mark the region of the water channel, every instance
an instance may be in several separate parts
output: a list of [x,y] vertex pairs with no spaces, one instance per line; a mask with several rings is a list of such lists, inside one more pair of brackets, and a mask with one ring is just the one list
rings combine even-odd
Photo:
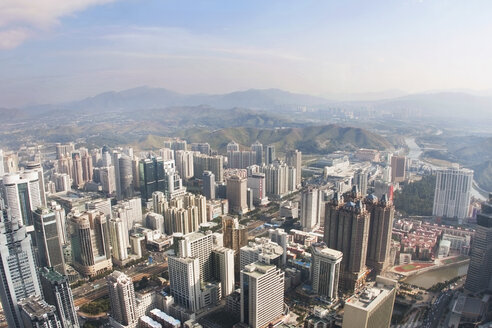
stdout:
[[[407,145],[409,149],[409,154],[408,152],[407,157],[413,160],[421,160],[420,157],[423,152],[423,151],[418,145],[415,141],[415,138],[405,137],[405,142]],[[486,197],[477,190],[474,185],[473,186],[472,184],[471,195],[477,199],[482,200],[486,200]],[[426,162],[425,162],[427,166],[428,164],[432,169],[436,169],[440,168],[440,167],[430,163]]]
[[466,274],[468,269],[468,262],[464,263],[458,263],[454,265],[438,268],[434,270],[428,271],[408,277],[403,281],[406,283],[418,286],[422,288],[429,288],[437,283],[452,279],[458,276],[462,276]]

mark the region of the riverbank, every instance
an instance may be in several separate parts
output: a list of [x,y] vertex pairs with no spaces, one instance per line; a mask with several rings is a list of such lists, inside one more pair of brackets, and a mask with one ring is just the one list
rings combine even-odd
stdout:
[[418,272],[413,272],[410,274],[403,277],[401,281],[411,285],[415,285],[419,287],[427,289],[438,283],[453,279],[453,278],[466,275],[468,269],[469,259],[468,259],[454,263],[446,264],[439,266],[433,266],[423,269]]

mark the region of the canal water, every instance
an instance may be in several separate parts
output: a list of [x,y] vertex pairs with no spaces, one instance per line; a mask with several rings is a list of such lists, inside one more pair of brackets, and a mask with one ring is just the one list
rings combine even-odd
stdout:
[[[409,153],[407,155],[408,158],[416,160],[420,160],[420,156],[423,152],[423,151],[418,145],[415,140],[415,138],[406,137],[405,139],[405,143],[406,143],[409,149]],[[480,200],[486,200],[486,197],[480,193],[480,191],[473,186],[472,185],[471,194],[471,195]],[[440,167],[426,162],[426,165],[429,165],[433,169],[437,169]]]
[[440,282],[448,281],[456,277],[466,275],[468,268],[468,262],[467,262],[436,269],[411,276],[404,280],[405,283],[411,284],[426,289]]

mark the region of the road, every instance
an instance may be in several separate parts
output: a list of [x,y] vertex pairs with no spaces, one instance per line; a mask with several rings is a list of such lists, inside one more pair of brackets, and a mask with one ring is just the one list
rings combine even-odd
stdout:
[[[77,308],[87,303],[103,297],[108,294],[108,287],[107,289],[105,278],[102,278],[92,282],[74,289],[73,290],[74,303]],[[133,281],[135,282],[140,280],[144,277],[148,277],[153,275],[162,273],[163,271],[167,270],[167,262],[164,263],[156,264],[149,266],[136,266],[133,268],[125,270],[124,271],[127,275],[131,276]]]
[[438,327],[439,323],[441,320],[449,303],[452,300],[453,292],[450,290],[441,293],[436,300],[432,305],[428,312],[426,317],[422,324],[422,328],[434,328]]

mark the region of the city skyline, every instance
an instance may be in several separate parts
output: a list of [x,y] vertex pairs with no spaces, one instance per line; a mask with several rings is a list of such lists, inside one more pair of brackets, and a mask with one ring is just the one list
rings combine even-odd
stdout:
[[55,0],[35,5],[29,2],[9,1],[3,3],[0,8],[0,64],[3,68],[3,81],[0,85],[0,105],[6,107],[73,101],[111,90],[122,90],[144,85],[167,88],[182,93],[223,93],[254,88],[275,88],[321,96],[331,99],[373,97],[375,92],[383,97],[440,90],[477,91],[481,95],[490,95],[491,75],[488,59],[492,53],[492,46],[484,42],[492,27],[487,15],[491,5],[484,1],[471,3],[436,1],[365,2],[359,1],[315,3],[275,2],[230,3],[221,1],[184,3],[153,1],[146,2],[99,0],[68,2]]

